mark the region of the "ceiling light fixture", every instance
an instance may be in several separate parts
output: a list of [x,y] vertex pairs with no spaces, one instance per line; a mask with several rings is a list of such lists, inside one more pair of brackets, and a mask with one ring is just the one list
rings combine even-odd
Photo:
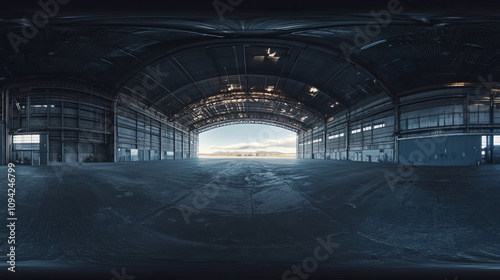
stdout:
[[272,52],[271,48],[267,48],[266,50],[266,54],[263,56],[254,56],[254,60],[256,61],[263,62],[267,61],[276,62],[281,58],[276,56],[277,52]]

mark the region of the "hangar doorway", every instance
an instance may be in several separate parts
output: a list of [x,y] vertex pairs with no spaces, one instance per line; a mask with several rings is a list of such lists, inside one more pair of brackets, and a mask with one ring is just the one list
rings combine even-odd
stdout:
[[247,158],[263,157],[280,158],[296,158],[297,146],[297,133],[283,127],[279,127],[273,124],[253,123],[241,121],[237,123],[228,123],[203,132],[199,136],[199,157],[204,158],[217,158],[224,157]]
[[45,134],[21,134],[13,135],[12,140],[12,145],[11,162],[13,162],[17,165],[47,165],[48,153],[47,154],[48,144],[48,136],[45,132]]
[[482,139],[482,143],[481,147],[482,149],[481,153],[482,157],[482,162],[485,163],[500,164],[500,135],[483,135],[481,141]]

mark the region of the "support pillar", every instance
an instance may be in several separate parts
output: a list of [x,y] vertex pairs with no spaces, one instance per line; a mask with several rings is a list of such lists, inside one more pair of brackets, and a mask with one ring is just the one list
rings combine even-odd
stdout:
[[159,159],[162,160],[163,160],[163,153],[162,146],[163,148],[162,141],[163,141],[162,136],[162,123],[160,120],[159,125],[159,151],[160,155]]
[[325,120],[323,136],[323,140],[324,146],[323,144],[324,152],[324,159],[327,159],[327,140],[326,142],[327,138],[327,121]]
[[346,156],[346,160],[349,160],[349,156],[350,140],[350,110],[348,110],[347,114],[346,123],[345,140],[345,146]]
[[394,151],[393,162],[399,162],[399,145],[398,138],[400,134],[400,117],[399,98],[395,96],[394,103],[395,103],[394,112]]
[[118,161],[117,155],[118,149],[117,145],[118,139],[118,126],[117,107],[117,100],[116,98],[113,102],[113,161],[116,162]]
[[9,102],[10,104],[9,97],[9,90],[4,88],[2,96],[2,117],[1,138],[0,142],[1,146],[1,153],[2,157],[1,158],[2,164],[8,164],[9,160],[10,160],[9,151],[10,144],[9,139],[9,132],[10,123],[9,116],[9,107],[10,109]]
[[[64,136],[64,101],[61,101],[61,139],[61,162],[65,162],[65,150],[64,143],[65,145]],[[63,100],[62,93],[61,95],[61,100]]]
[[465,111],[464,118],[465,118],[464,122],[466,125],[466,133],[469,133],[470,131],[470,95],[469,90],[467,90],[466,101],[465,99],[464,108],[464,113]]
[[176,151],[177,153],[176,146],[176,127],[174,122],[173,129],[173,158],[175,161],[176,157]]
[[181,159],[184,159],[184,133],[182,130],[180,136],[181,134]]

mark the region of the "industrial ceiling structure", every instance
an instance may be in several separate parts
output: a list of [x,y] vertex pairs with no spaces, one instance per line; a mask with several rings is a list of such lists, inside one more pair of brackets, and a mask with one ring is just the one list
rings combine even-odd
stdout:
[[[8,154],[13,134],[45,133],[49,138],[48,161],[80,161],[94,153],[105,159],[117,161],[132,159],[136,154],[140,160],[197,157],[198,133],[224,125],[240,123],[263,123],[282,127],[298,133],[298,157],[346,159],[369,161],[398,161],[398,142],[406,137],[431,136],[437,132],[474,134],[478,137],[487,137],[489,155],[494,153],[494,137],[498,137],[499,86],[496,82],[500,73],[500,17],[486,5],[449,11],[394,0],[374,2],[378,5],[332,4],[325,10],[311,2],[290,1],[290,10],[281,11],[272,3],[233,1],[198,2],[190,12],[187,1],[181,10],[157,9],[144,3],[145,9],[134,10],[127,1],[120,11],[100,3],[88,9],[65,0],[46,0],[37,4],[3,12],[0,28],[0,80],[4,93],[2,112],[5,128],[4,154]],[[258,10],[271,5],[271,10]],[[480,146],[473,154],[481,154]]]
[[[7,190],[0,193],[0,218],[7,219],[7,232],[0,232],[0,249],[4,255],[3,273],[10,274],[18,260],[18,279],[143,279],[324,279],[351,279],[364,273],[362,279],[486,279],[483,273],[499,279],[500,176],[500,9],[487,1],[346,0],[212,0],[208,1],[100,0],[18,0],[0,2],[0,162]],[[244,123],[274,125],[296,133],[274,133],[265,127],[237,128],[234,133],[213,130],[214,142],[199,146],[200,133],[223,126]],[[287,153],[295,140],[295,154]]]
[[[229,14],[222,20],[214,14],[206,15],[173,14],[151,15],[105,14],[66,15],[61,6],[61,12],[53,18],[31,38],[13,45],[9,32],[22,36],[26,23],[19,17],[4,18],[0,27],[0,59],[1,63],[0,76],[4,87],[26,85],[42,80],[75,80],[94,86],[113,98],[121,93],[132,96],[147,108],[161,113],[193,130],[203,130],[219,124],[240,120],[261,120],[282,125],[294,131],[305,130],[325,121],[336,113],[374,95],[384,93],[393,100],[402,94],[423,89],[442,88],[462,83],[478,84],[478,76],[498,75],[500,71],[500,19],[496,16],[477,16],[451,17],[437,13],[392,14],[386,23],[376,21],[377,17],[368,13],[346,13],[300,16],[247,13]],[[152,85],[146,91],[143,83]]]

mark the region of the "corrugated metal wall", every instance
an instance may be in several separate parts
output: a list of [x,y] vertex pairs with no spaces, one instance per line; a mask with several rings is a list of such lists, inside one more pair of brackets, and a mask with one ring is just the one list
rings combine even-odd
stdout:
[[179,124],[167,121],[147,110],[142,108],[136,108],[133,104],[129,104],[123,100],[117,105],[117,139],[116,143],[117,155],[117,161],[141,161],[152,160],[175,159],[184,159],[197,157],[197,152],[198,138],[196,132],[191,132],[185,127]]
[[164,116],[159,115],[132,102],[119,98],[115,100],[101,94],[68,89],[54,88],[19,94],[12,94],[9,99],[11,110],[8,124],[9,130],[15,134],[25,134],[48,133],[49,141],[48,155],[50,162],[86,162],[91,155],[94,161],[113,161],[115,157],[117,161],[138,161],[168,159],[184,159],[197,157],[198,141],[198,134],[177,123],[167,121]]
[[[454,165],[459,163],[468,165],[477,163],[481,151],[476,150],[478,137],[482,135],[500,135],[500,100],[497,96],[492,98],[486,89],[456,88],[448,88],[438,90],[408,94],[394,101],[389,98],[387,94],[383,94],[364,101],[331,117],[326,124],[325,145],[318,141],[325,125],[319,125],[315,129],[305,132],[298,132],[297,157],[302,158],[321,158],[341,160],[384,162],[398,161],[398,155],[407,158],[415,147],[402,140],[417,137],[423,141],[433,135],[455,135],[446,142],[450,145],[449,156],[442,160],[423,160],[420,164]],[[470,140],[471,134],[475,140]],[[461,158],[464,153],[466,158]]]
[[113,125],[113,115],[111,107],[111,101],[96,94],[94,95],[85,92],[57,89],[48,89],[43,92],[37,92],[26,94],[11,95],[10,102],[12,106],[10,125],[10,131],[16,131],[15,134],[32,133],[49,133],[49,162],[82,162],[86,160],[92,155],[95,161],[112,161]]
[[406,164],[425,165],[444,165],[448,166],[455,165],[478,165],[481,161],[481,135],[463,135],[461,136],[421,137],[413,139],[399,140],[399,161]]

